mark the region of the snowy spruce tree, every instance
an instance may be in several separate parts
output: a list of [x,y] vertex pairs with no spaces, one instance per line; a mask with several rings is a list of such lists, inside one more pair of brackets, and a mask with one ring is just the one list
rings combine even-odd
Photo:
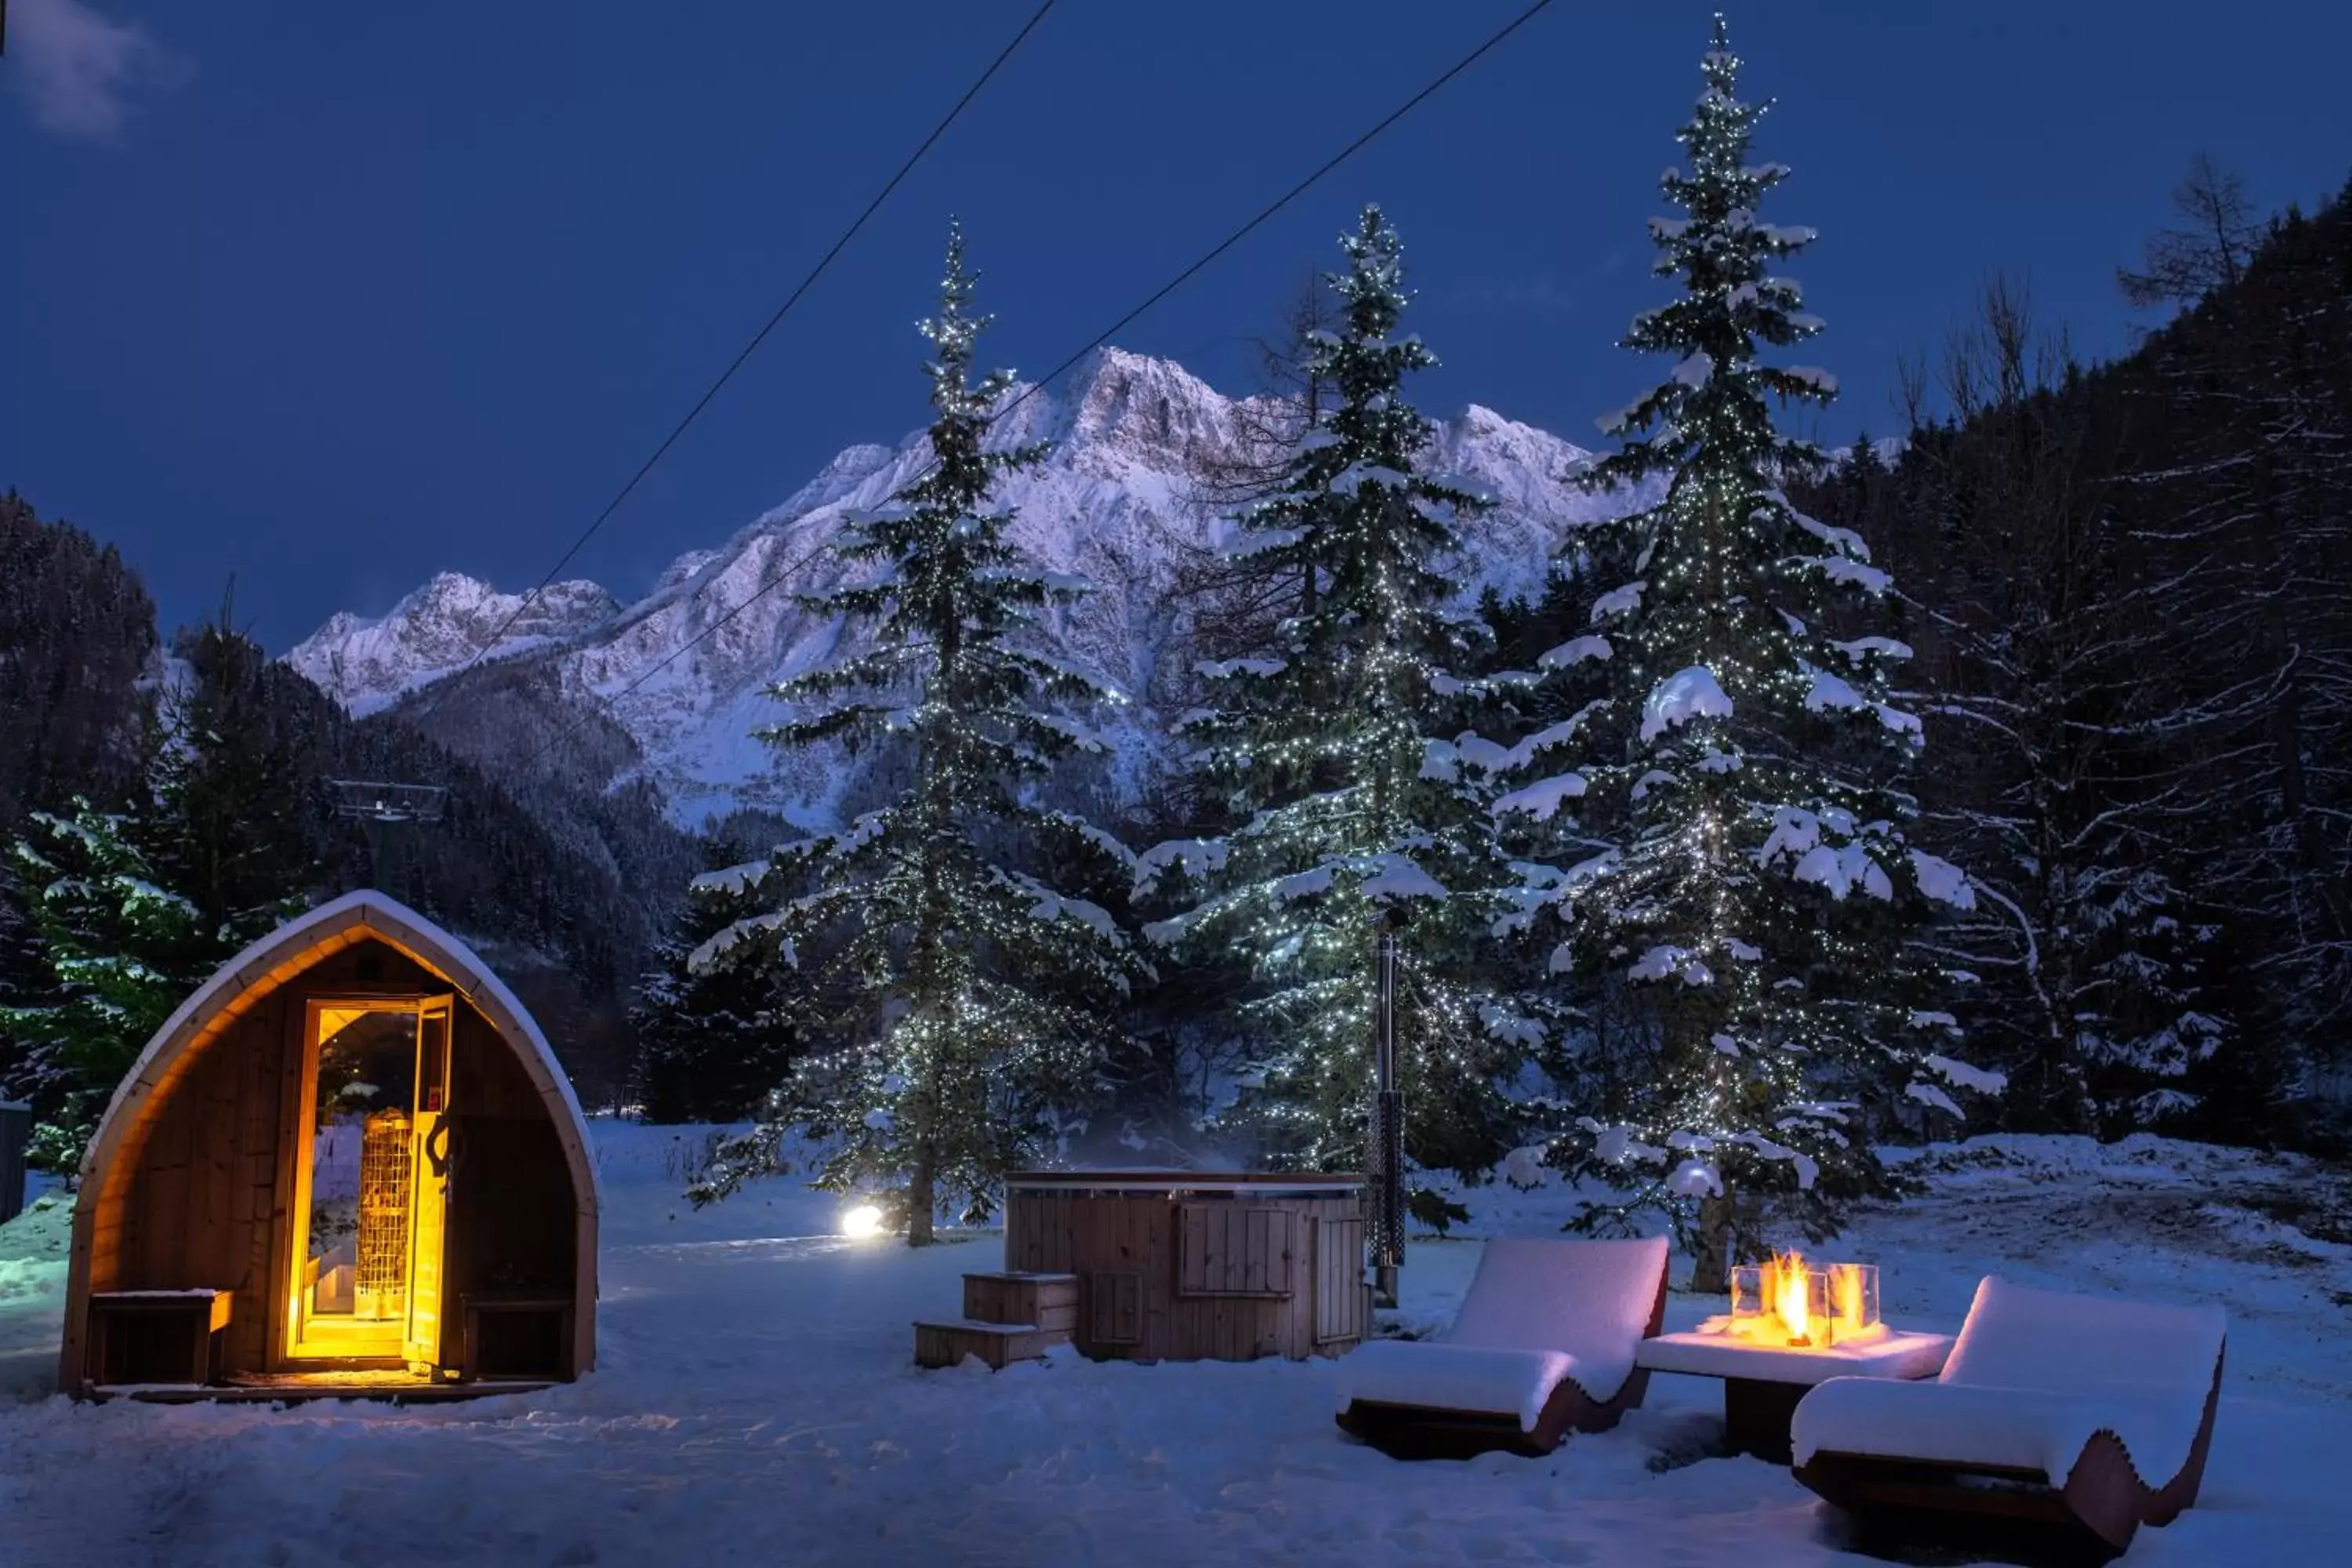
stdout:
[[149,774],[153,805],[138,825],[162,881],[188,898],[215,931],[225,953],[233,952],[299,911],[326,879],[315,849],[328,812],[317,754],[320,737],[305,730],[306,710],[273,699],[273,680],[287,678],[253,638],[234,629],[234,600],[228,597],[214,618],[174,637],[174,677],[161,697],[162,738]]
[[777,1012],[776,976],[751,945],[695,963],[703,945],[757,913],[751,889],[723,868],[697,879],[632,995],[629,1016],[639,1044],[631,1086],[642,1119],[653,1123],[730,1122],[755,1113],[789,1070],[792,1034]]
[[705,942],[695,963],[707,967],[749,942],[772,968],[810,1046],[752,1134],[725,1149],[697,1196],[708,1200],[778,1164],[782,1138],[798,1131],[824,1149],[820,1186],[870,1194],[895,1211],[915,1246],[932,1241],[936,1204],[951,1196],[967,1222],[986,1218],[1003,1173],[1051,1152],[1057,1131],[1095,1095],[1118,1034],[1112,1017],[1139,965],[1107,910],[1035,871],[1045,861],[1121,872],[1130,858],[1112,838],[1076,817],[1034,805],[1034,789],[1063,758],[1101,746],[1066,710],[1117,699],[1107,687],[1029,644],[1041,610],[1074,600],[1085,585],[1024,566],[1005,536],[1013,513],[991,498],[1002,478],[1041,460],[1043,443],[994,451],[984,447],[992,407],[1013,383],[1006,371],[971,381],[978,317],[960,230],[951,232],[938,316],[920,329],[931,344],[931,465],[885,508],[845,529],[837,548],[871,576],[807,601],[871,640],[772,689],[801,712],[762,735],[781,747],[894,748],[910,780],[897,798],[840,828],[781,847],[769,860],[713,879],[757,889],[769,907]]
[[1397,234],[1375,206],[1342,241],[1349,267],[1329,279],[1341,304],[1337,331],[1313,333],[1306,374],[1334,389],[1335,405],[1300,442],[1273,494],[1239,516],[1234,554],[1258,560],[1302,590],[1262,648],[1202,666],[1216,701],[1183,724],[1209,815],[1236,825],[1221,836],[1165,842],[1142,857],[1137,893],[1192,905],[1149,930],[1154,940],[1245,957],[1252,984],[1238,1011],[1256,1053],[1233,1117],[1284,1161],[1308,1167],[1362,1168],[1372,1092],[1380,925],[1393,920],[1401,931],[1399,1028],[1408,1155],[1422,1165],[1485,1169],[1507,1147],[1513,1109],[1501,1089],[1521,1057],[1514,1015],[1465,982],[1510,877],[1454,742],[1465,734],[1483,626],[1450,607],[1454,585],[1439,567],[1480,499],[1420,471],[1430,426],[1402,395],[1406,376],[1436,362],[1416,336],[1396,333],[1407,300]]
[[0,1006],[0,1029],[18,1044],[18,1079],[5,1088],[31,1100],[37,1120],[28,1157],[40,1167],[62,1173],[72,1172],[118,1084],[152,1037],[193,987],[232,951],[189,900],[162,886],[126,819],[78,798],[68,814],[34,813],[30,832],[9,847],[12,878],[26,904],[25,924],[38,972],[10,1005]]
[[1889,677],[1909,650],[1868,628],[1891,586],[1858,536],[1802,516],[1780,490],[1780,477],[1819,464],[1818,449],[1774,430],[1774,403],[1826,404],[1836,388],[1826,372],[1767,363],[1762,355],[1815,334],[1795,283],[1770,269],[1814,236],[1761,221],[1758,208],[1788,171],[1747,161],[1759,108],[1736,98],[1737,61],[1718,16],[1694,117],[1678,132],[1690,163],[1662,176],[1663,194],[1682,216],[1652,220],[1657,274],[1683,279],[1681,297],[1637,317],[1622,346],[1672,359],[1668,375],[1602,428],[1625,441],[1590,473],[1596,486],[1665,479],[1663,502],[1595,529],[1581,541],[1596,590],[1588,630],[1541,660],[1596,693],[1564,719],[1518,741],[1501,771],[1522,783],[1497,807],[1551,847],[1552,863],[1530,880],[1538,929],[1559,932],[1549,971],[1632,1002],[1651,1045],[1648,1079],[1609,1121],[1586,1115],[1550,1157],[1696,1226],[1696,1289],[1724,1289],[1731,1250],[1757,1247],[1759,1199],[1778,1197],[1818,1237],[1834,1228],[1837,1199],[1885,1187],[1871,1141],[1898,1099],[1956,1113],[1950,1089],[1997,1089],[1999,1081],[1947,1054],[1957,1029],[1910,938],[1939,908],[1970,903],[1970,885],[1956,868],[1908,846],[1904,779],[1920,747],[1920,722],[1890,699]]

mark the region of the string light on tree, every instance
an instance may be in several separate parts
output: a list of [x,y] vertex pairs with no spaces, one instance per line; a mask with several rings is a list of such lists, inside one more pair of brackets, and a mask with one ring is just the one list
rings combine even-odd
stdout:
[[1009,371],[971,381],[975,339],[989,319],[971,312],[973,288],[959,229],[950,233],[939,314],[921,328],[932,346],[930,465],[884,508],[845,528],[836,548],[869,576],[804,601],[869,640],[845,636],[834,660],[772,689],[796,714],[761,735],[781,747],[895,748],[912,780],[892,801],[840,828],[781,847],[769,859],[703,878],[759,892],[768,907],[727,927],[696,951],[694,967],[752,959],[772,968],[802,1037],[833,1044],[800,1059],[751,1135],[728,1144],[696,1195],[708,1201],[774,1167],[786,1132],[801,1131],[825,1151],[817,1184],[834,1192],[885,1194],[846,1216],[860,1226],[895,1219],[916,1245],[931,1241],[938,1197],[954,1195],[968,1223],[991,1214],[1003,1173],[1051,1152],[1066,1120],[1094,1099],[1115,1034],[1116,1005],[1145,967],[1105,909],[1032,870],[1045,852],[1107,877],[1127,875],[1134,858],[1109,836],[1079,818],[1034,804],[1034,786],[1067,757],[1106,749],[1074,713],[1120,699],[1094,677],[1039,649],[1039,614],[1087,591],[1076,579],[1026,568],[1004,536],[1014,514],[989,500],[1000,477],[1039,462],[1044,444],[985,449],[990,413],[1013,384]]
[[1859,536],[1802,515],[1780,483],[1822,462],[1817,448],[1775,431],[1772,403],[1827,403],[1837,388],[1826,371],[1765,361],[1820,331],[1796,282],[1770,268],[1812,241],[1812,230],[1762,222],[1758,209],[1789,170],[1748,157],[1760,107],[1740,101],[1724,20],[1717,16],[1696,108],[1679,133],[1689,167],[1666,170],[1660,188],[1680,215],[1651,220],[1656,275],[1682,279],[1680,296],[1635,318],[1622,346],[1673,359],[1667,376],[1601,426],[1623,443],[1586,476],[1597,487],[1664,479],[1661,503],[1588,531],[1578,543],[1596,584],[1591,634],[1546,656],[1545,667],[1595,695],[1573,717],[1513,747],[1500,773],[1570,770],[1576,810],[1523,823],[1539,864],[1524,901],[1557,912],[1559,941],[1545,968],[1570,994],[1621,985],[1639,1003],[1656,1047],[1649,1080],[1629,1111],[1606,1122],[1590,1116],[1552,1146],[1555,1160],[1697,1224],[1698,1288],[1722,1289],[1732,1247],[1754,1257],[1762,1242],[1736,1191],[1776,1194],[1817,1235],[1834,1229],[1837,1199],[1883,1188],[1871,1133],[1895,1097],[1957,1114],[1950,1089],[1996,1090],[2000,1080],[1950,1056],[1950,1015],[1926,1004],[1938,984],[1907,939],[1943,905],[1970,906],[1972,890],[1958,869],[1906,845],[1905,778],[1921,747],[1920,722],[1890,699],[1889,676],[1909,650],[1886,637],[1835,634],[1871,616],[1891,585]]
[[1274,496],[1238,517],[1234,552],[1301,585],[1296,607],[1250,655],[1201,666],[1217,701],[1185,723],[1203,793],[1234,828],[1216,837],[1163,843],[1142,857],[1137,896],[1198,900],[1147,934],[1246,954],[1254,986],[1241,1011],[1259,1054],[1232,1119],[1265,1133],[1281,1156],[1305,1167],[1355,1168],[1364,1158],[1374,1043],[1379,915],[1402,915],[1399,1043],[1410,1148],[1422,1164],[1482,1167],[1501,1154],[1514,1110],[1498,1087],[1524,1053],[1515,1011],[1472,984],[1473,963],[1512,878],[1457,747],[1481,689],[1465,675],[1483,650],[1484,627],[1449,610],[1455,587],[1436,563],[1458,548],[1457,522],[1486,503],[1421,470],[1430,426],[1402,394],[1406,376],[1436,363],[1418,337],[1396,332],[1408,300],[1398,234],[1376,206],[1341,240],[1349,266],[1329,279],[1343,314],[1337,331],[1311,333],[1306,375],[1336,390],[1337,406],[1300,440]]

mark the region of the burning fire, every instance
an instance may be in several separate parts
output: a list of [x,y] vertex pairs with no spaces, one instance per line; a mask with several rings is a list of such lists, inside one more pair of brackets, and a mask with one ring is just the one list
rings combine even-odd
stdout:
[[1769,1313],[1777,1318],[1790,1346],[1809,1346],[1811,1342],[1810,1274],[1801,1253],[1792,1252],[1777,1256],[1762,1268],[1763,1292]]
[[1741,1339],[1777,1348],[1823,1348],[1880,1333],[1874,1268],[1865,1264],[1839,1263],[1823,1266],[1811,1263],[1800,1252],[1780,1253],[1762,1264],[1735,1269],[1733,1311],[1726,1326]]

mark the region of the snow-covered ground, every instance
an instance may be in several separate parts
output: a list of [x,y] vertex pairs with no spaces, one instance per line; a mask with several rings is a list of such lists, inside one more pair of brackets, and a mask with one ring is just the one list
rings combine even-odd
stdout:
[[[1720,1432],[1718,1384],[1665,1375],[1617,1432],[1576,1437],[1552,1458],[1404,1465],[1343,1440],[1331,1425],[1329,1363],[1099,1365],[1071,1359],[992,1373],[911,1368],[909,1319],[954,1311],[960,1272],[1000,1263],[993,1234],[920,1252],[833,1236],[837,1205],[785,1179],[700,1214],[681,1202],[673,1131],[599,1123],[606,1194],[600,1370],[573,1387],[452,1406],[81,1406],[46,1393],[58,1329],[65,1210],[53,1205],[0,1229],[0,1564],[868,1564],[1506,1563],[1767,1568],[1844,1563],[1836,1520],[1776,1467],[1711,1455]],[[1905,1327],[1953,1326],[1988,1268],[2025,1283],[2228,1305],[2230,1369],[2201,1506],[2168,1530],[2144,1531],[2127,1561],[2149,1565],[2335,1564],[2352,1548],[2352,1263],[2345,1181],[2297,1162],[2145,1139],[2103,1149],[2078,1140],[1990,1138],[1937,1149],[1914,1161],[1932,1195],[1865,1215],[1833,1252],[1881,1262],[1889,1319]],[[1469,1278],[1478,1241],[1417,1240],[1404,1271],[1407,1321],[1442,1323]],[[1563,1212],[1558,1190],[1470,1192],[1477,1233],[1545,1234]],[[1668,1325],[1690,1326],[1711,1304],[1677,1296]]]

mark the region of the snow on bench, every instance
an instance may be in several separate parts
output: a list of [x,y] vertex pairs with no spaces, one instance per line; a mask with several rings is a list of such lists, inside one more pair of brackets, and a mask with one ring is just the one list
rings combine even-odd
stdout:
[[1798,1405],[1792,1426],[1793,1451],[1800,1467],[1822,1451],[2039,1471],[2062,1487],[2094,1436],[2105,1429],[2122,1443],[2145,1485],[2161,1488],[2189,1463],[2223,1346],[2227,1317],[2219,1306],[2179,1307],[2035,1289],[1988,1276],[1981,1283],[1965,1325],[1939,1378],[1927,1383],[1841,1377],[1822,1384]]
[[1634,1355],[1657,1300],[1667,1250],[1664,1238],[1599,1241],[1509,1238],[1487,1241],[1461,1310],[1442,1341],[1377,1340],[1365,1343],[1339,1363],[1336,1401],[1341,1413],[1357,1402],[1517,1416],[1522,1431],[1533,1431],[1545,1406],[1562,1382],[1573,1381],[1595,1404],[1613,1399],[1634,1370]]

